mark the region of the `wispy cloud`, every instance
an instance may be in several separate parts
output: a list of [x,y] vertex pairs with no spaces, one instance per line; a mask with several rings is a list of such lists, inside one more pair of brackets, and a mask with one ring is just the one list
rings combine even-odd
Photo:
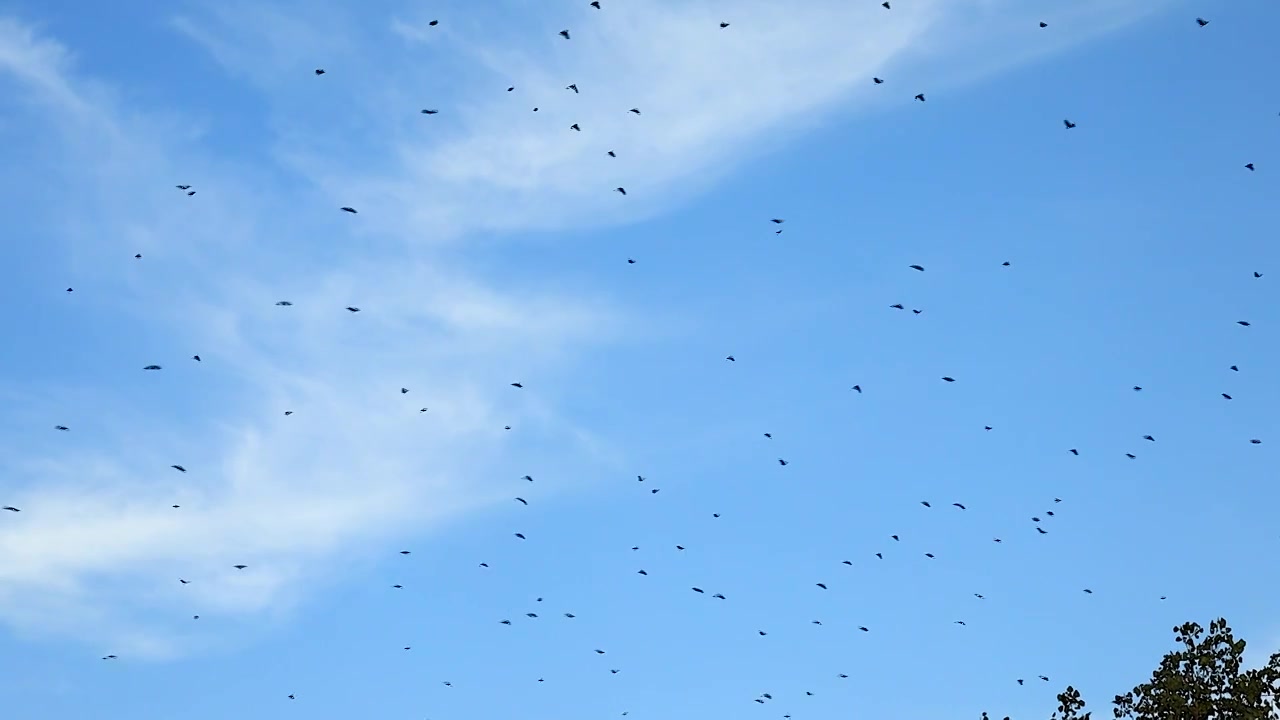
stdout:
[[[526,466],[620,465],[621,452],[556,414],[555,379],[583,347],[606,342],[626,312],[604,298],[554,291],[549,283],[502,289],[466,273],[449,242],[484,232],[587,227],[634,221],[676,204],[755,154],[779,148],[788,136],[837,112],[908,100],[931,71],[955,65],[956,52],[985,72],[1116,26],[1150,3],[1082,2],[1055,41],[1015,39],[1007,24],[1026,12],[1013,2],[909,2],[887,13],[875,3],[820,2],[627,2],[537,20],[533,37],[501,23],[443,19],[435,28],[411,11],[370,19],[324,3],[216,3],[173,24],[258,94],[244,103],[266,113],[260,156],[249,156],[208,133],[222,119],[183,117],[180,108],[126,108],[106,83],[75,67],[67,47],[14,20],[0,21],[0,69],[34,105],[25,122],[54,125],[87,185],[75,198],[40,206],[65,227],[88,274],[127,245],[166,261],[165,278],[134,271],[124,311],[175,347],[212,348],[222,385],[180,391],[188,403],[98,442],[73,432],[58,459],[41,459],[14,447],[5,501],[24,510],[0,524],[0,619],[31,630],[75,632],[118,649],[161,657],[175,651],[175,630],[142,610],[179,604],[178,575],[200,582],[201,601],[226,613],[254,613],[289,602],[324,575],[325,560],[411,527],[426,527],[510,497],[500,487],[518,461]],[[94,387],[103,404],[129,404],[129,395]],[[537,376],[548,379],[517,394],[506,383]],[[199,185],[191,203],[170,187],[178,181]],[[889,91],[868,84],[872,74],[895,77]],[[175,461],[191,470],[181,477],[166,468]]]

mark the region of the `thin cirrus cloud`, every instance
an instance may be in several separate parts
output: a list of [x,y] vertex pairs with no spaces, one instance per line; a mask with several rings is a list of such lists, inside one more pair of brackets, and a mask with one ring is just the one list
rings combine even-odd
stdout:
[[[305,589],[332,578],[326,562],[409,527],[428,527],[510,498],[497,478],[515,467],[621,467],[623,452],[558,415],[553,391],[506,392],[515,356],[522,377],[562,372],[586,346],[605,342],[627,312],[603,299],[536,286],[503,289],[467,273],[439,244],[487,232],[591,227],[638,220],[683,200],[748,158],[838,111],[873,108],[951,86],[1133,21],[1153,3],[1082,0],[1047,35],[1023,32],[1035,12],[1009,0],[903,2],[887,13],[877,3],[629,2],[504,25],[456,17],[432,28],[409,7],[373,19],[328,3],[216,3],[174,19],[173,26],[227,70],[267,118],[250,154],[215,141],[218,118],[183,117],[183,107],[127,107],[110,78],[90,76],[65,46],[14,19],[0,20],[0,72],[31,103],[20,119],[56,129],[58,143],[43,150],[50,182],[69,159],[87,176],[75,197],[38,199],[30,212],[57,223],[86,277],[123,246],[99,239],[106,234],[169,260],[168,278],[134,274],[118,282],[134,299],[122,307],[136,321],[187,346],[216,348],[227,392],[181,388],[197,419],[167,407],[116,435],[73,432],[55,459],[8,447],[11,503],[25,510],[0,526],[0,620],[30,631],[73,633],[133,654],[161,657],[200,645],[147,609],[179,606],[174,576],[199,577],[205,608],[250,616],[305,598]],[[170,449],[192,471],[178,480],[158,474]],[[74,388],[106,404],[127,402],[124,393],[97,386]],[[176,203],[172,184],[198,183],[198,203]],[[454,82],[424,80],[424,67],[452,67]],[[520,425],[525,443],[512,448],[502,425]],[[874,74],[893,75],[892,90],[868,84]],[[575,28],[571,42],[554,36],[562,25]],[[360,208],[359,216],[338,217],[341,204]],[[340,309],[349,301],[365,310],[354,318]],[[441,115],[421,117],[422,106],[439,106]],[[70,392],[46,377],[50,394]],[[252,248],[254,263],[236,261]]]

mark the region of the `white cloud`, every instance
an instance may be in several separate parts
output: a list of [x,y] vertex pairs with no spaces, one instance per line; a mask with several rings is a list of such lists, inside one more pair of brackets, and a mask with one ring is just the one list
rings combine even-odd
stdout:
[[[946,70],[953,82],[1082,38],[1136,17],[1135,2],[1081,2],[1054,40],[1019,38],[1008,23],[1027,13],[1012,2],[915,0],[885,12],[875,2],[618,2],[535,23],[546,35],[509,44],[512,31],[457,19],[432,28],[410,14],[363,22],[325,3],[219,3],[174,25],[256,89],[271,118],[270,155],[254,162],[207,138],[218,119],[173,116],[173,107],[138,112],[74,67],[67,49],[14,20],[0,22],[0,69],[47,109],[32,112],[30,122],[54,122],[84,177],[82,191],[51,206],[84,259],[87,278],[124,248],[98,239],[107,234],[166,261],[165,280],[136,275],[126,312],[178,346],[210,348],[230,391],[182,390],[191,402],[98,444],[67,436],[75,452],[58,460],[20,459],[10,471],[23,481],[3,499],[25,510],[0,522],[0,619],[27,629],[79,633],[112,647],[158,657],[174,652],[179,629],[142,610],[180,607],[179,574],[198,583],[202,603],[225,613],[254,613],[286,604],[325,575],[326,561],[412,527],[421,529],[510,496],[504,484],[512,465],[621,468],[621,453],[557,415],[552,390],[580,347],[605,342],[627,316],[603,298],[553,292],[548,282],[501,290],[466,274],[438,244],[481,232],[594,226],[635,220],[675,204],[754,154],[782,147],[795,133],[841,109],[908,102],[915,92],[946,88],[924,72]],[[456,56],[459,87],[425,87],[423,63]],[[184,203],[172,184],[197,183],[198,202]],[[100,394],[98,405],[127,402],[126,393],[79,387]],[[517,458],[504,450],[516,425],[525,441]],[[517,394],[506,383],[545,377]],[[187,476],[165,475],[172,461],[189,466]],[[415,111],[430,104],[443,110],[429,119]],[[868,83],[876,73],[894,78],[883,87]],[[310,70],[328,64],[332,72],[317,80]],[[357,217],[336,212],[342,204],[360,208]],[[572,29],[570,42],[554,36],[561,25]]]

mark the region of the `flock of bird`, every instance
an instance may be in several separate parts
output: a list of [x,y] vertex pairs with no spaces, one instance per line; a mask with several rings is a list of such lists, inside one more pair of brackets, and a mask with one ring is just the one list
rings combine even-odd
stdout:
[[[1030,517],[1029,532],[1033,529],[1037,535],[1050,534],[1050,524],[1057,515],[1054,509],[1044,509],[1040,514]],[[687,591],[725,602],[733,601],[721,592],[711,592],[701,587],[691,586]],[[763,692],[754,698],[743,698],[765,706],[775,701],[775,695],[770,692]],[[873,556],[879,561],[886,561],[886,548],[866,548],[867,556]],[[958,512],[967,511],[967,506],[959,500],[948,500],[946,506]],[[191,184],[179,184],[175,187],[189,197],[198,194]],[[228,566],[238,571],[252,570],[249,564],[228,561]],[[492,622],[506,626],[522,621],[503,617],[495,617]],[[1065,500],[1057,497],[1045,498],[1045,506],[1056,508]],[[937,511],[932,499],[921,499],[918,505],[927,510]],[[140,369],[149,372],[159,372],[164,368],[158,364],[145,364]],[[782,233],[783,218],[770,218],[776,233]],[[179,462],[168,466],[178,473],[188,473],[188,468]],[[1078,457],[1082,451],[1075,447],[1064,447],[1062,451]],[[521,494],[512,500],[524,506],[530,506],[529,500]],[[572,41],[572,34],[568,28],[557,33],[566,41]],[[939,382],[951,383],[962,382],[961,378],[941,376]],[[512,537],[517,541],[526,542],[528,538],[523,532],[513,532]],[[884,538],[887,543],[899,543],[902,539],[897,533]],[[569,83],[564,89],[577,94],[582,92],[576,83]],[[343,213],[358,214],[358,209],[344,205],[338,209]],[[920,273],[926,272],[926,268],[918,263],[905,268]],[[830,589],[824,581],[814,581],[814,587],[822,591]],[[908,307],[899,302],[888,306],[892,310],[905,311]],[[849,390],[861,395],[864,391],[862,384],[853,384]],[[289,308],[294,304],[287,299],[274,303],[281,308]],[[523,389],[524,383],[517,381],[509,383],[514,392]],[[1063,119],[1066,130],[1076,129],[1076,123],[1069,119]],[[22,512],[17,506],[5,505],[1,509],[13,513]],[[437,115],[440,110],[430,108],[420,110],[423,115]],[[915,102],[926,102],[926,95],[922,92],[913,95]],[[568,131],[579,132],[583,130],[577,122],[566,127]],[[346,311],[353,314],[361,312],[361,308],[352,305],[344,307]],[[884,78],[874,77],[869,80],[877,86],[887,83]],[[1156,443],[1156,439],[1152,434],[1140,436],[1144,442]],[[71,432],[71,427],[59,424],[53,427],[60,432]],[[197,582],[184,577],[175,579],[184,586]],[[528,612],[524,615],[528,621],[540,618],[537,612]],[[730,31],[730,22],[719,22],[718,26],[721,31]],[[1044,674],[1028,675],[1047,683],[1051,679]],[[875,631],[871,626],[856,626],[860,632],[869,633]],[[534,482],[533,476],[525,475],[519,479],[527,485]],[[1196,17],[1195,22],[1200,27],[1206,27],[1210,21]],[[846,673],[833,671],[832,676],[843,680],[849,677]],[[782,457],[777,457],[778,466],[785,467],[791,462]],[[612,190],[624,196],[628,193],[624,186],[618,186]],[[1251,327],[1251,322],[1238,319],[1237,324],[1245,329]],[[930,561],[937,558],[933,552],[922,552],[923,557]],[[1009,679],[1021,686],[1026,682],[1026,677],[1018,677]],[[625,111],[638,116],[642,115],[641,109],[633,107]],[[326,69],[318,68],[313,71],[316,78],[325,75]],[[103,656],[102,660],[117,660],[119,656],[113,653]],[[564,619],[572,620],[577,616],[571,612],[562,612]],[[281,696],[293,701],[297,694],[281,692]],[[738,362],[734,354],[725,356],[725,362]],[[589,6],[603,11],[601,2],[591,2]],[[1083,586],[1079,591],[1086,594],[1094,594],[1092,589]],[[648,572],[642,567],[635,572],[641,576],[649,576]],[[403,590],[404,584],[397,583],[390,586],[394,590]],[[765,629],[753,629],[760,636],[769,635]],[[1263,442],[1258,438],[1249,438],[1248,442],[1255,445]],[[992,537],[991,542],[997,544],[1003,543],[1002,537]],[[882,2],[884,10],[892,10],[891,2]],[[853,560],[843,559],[839,563],[851,567]],[[189,359],[194,362],[202,362],[201,356],[197,354]],[[1232,394],[1221,393],[1223,400],[1233,400]],[[1140,393],[1144,388],[1135,384],[1131,391]],[[986,599],[982,593],[972,593],[977,600]],[[593,653],[605,656],[606,650],[597,648]],[[773,438],[772,433],[766,432],[762,436],[767,441]],[[1136,454],[1127,451],[1125,457],[1136,460]],[[1047,22],[1038,22],[1039,29],[1049,28]],[[611,158],[619,157],[613,149],[606,153]],[[1256,170],[1252,162],[1243,166],[1250,171]],[[636,475],[637,482],[643,483],[647,479],[642,475]],[[407,394],[411,390],[401,386],[399,394]],[[478,562],[479,568],[489,568],[488,562]],[[1230,364],[1229,371],[1239,372],[1238,366]],[[608,668],[611,674],[619,673],[621,668]],[[1253,278],[1263,278],[1263,273],[1254,271]],[[659,494],[660,488],[649,488],[651,494]],[[958,618],[954,623],[962,626],[966,624],[964,620]],[[293,415],[294,410],[284,409],[283,415]],[[924,312],[920,308],[912,308],[912,313],[917,314]],[[1005,268],[1011,267],[1011,262],[1005,261],[1000,264]],[[412,553],[408,549],[399,552],[406,557]],[[452,687],[452,681],[443,680],[442,685]],[[676,551],[685,551],[685,546],[675,545]],[[403,651],[412,650],[412,645],[403,645]],[[627,258],[628,264],[636,264],[635,258]],[[812,625],[823,625],[820,620],[812,620]],[[438,21],[432,20],[428,25],[437,27]],[[514,92],[516,87],[507,87],[506,92]],[[417,412],[426,413],[429,408],[423,407]],[[133,256],[137,260],[143,260],[140,253]],[[802,694],[812,696],[813,692],[806,690]],[[988,425],[983,427],[988,432],[994,428]],[[791,714],[782,714],[782,718],[791,718]],[[714,513],[712,518],[720,518],[720,513]],[[73,288],[67,287],[66,292],[73,293]],[[192,615],[193,620],[198,620],[200,615]],[[630,550],[640,550],[637,545]],[[180,509],[176,503],[172,508]]]

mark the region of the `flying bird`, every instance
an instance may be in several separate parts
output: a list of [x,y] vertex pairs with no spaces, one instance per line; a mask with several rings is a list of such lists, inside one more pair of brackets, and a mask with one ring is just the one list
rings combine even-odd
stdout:
[[615,188],[615,192],[617,192],[625,196],[628,192],[622,187],[619,187]]
[[435,109],[423,109],[420,114],[431,115],[438,114],[439,111]]
[[877,77],[873,77],[873,82],[876,84],[881,84],[885,81],[882,79]]
[[720,22],[719,25],[720,28],[726,28],[730,26],[730,23],[726,22]]
[[641,111],[637,108],[633,108],[628,111],[630,112],[639,115],[641,114]]
[[560,31],[558,34],[566,39],[570,39],[570,35],[569,31],[567,29]]
[[1071,122],[1068,118],[1063,120],[1066,129],[1071,129],[1076,127],[1076,123]]
[[407,555],[411,554],[411,551],[403,550],[398,552],[402,555]]
[[201,358],[198,354],[192,356],[192,359],[198,362],[201,362]]
[[351,306],[347,306],[345,309],[351,313],[355,313],[360,312],[360,308]]
[[565,89],[571,90],[577,94],[579,90],[575,82],[574,84],[567,85]]
[[829,588],[823,583],[816,583],[816,586],[822,589],[826,590]]
[[890,306],[893,309],[897,309],[901,310],[905,309],[903,305],[899,303],[900,304],[894,304]]
[[851,389],[861,394],[862,392],[860,385],[854,385]]
[[925,269],[924,267],[916,264],[914,264],[909,266],[909,268],[919,271],[923,272]]
[[511,386],[517,388],[523,388],[523,387],[522,383],[516,382],[512,383],[510,383]]
[[959,503],[952,503],[953,506],[958,508],[962,510],[966,510],[967,509],[963,504]]
[[293,304],[292,302],[288,301],[279,301],[275,303],[275,305],[280,306],[292,306]]
[[1079,454],[1078,450],[1073,448],[1074,449],[1070,449],[1070,452],[1074,455],[1078,456]]
[[920,505],[921,503],[924,507],[931,508],[931,504],[927,501],[921,501]]
[[731,355],[730,355],[725,358],[727,361],[736,362],[735,356]]
[[1245,166],[1248,170],[1253,171],[1255,170],[1255,167],[1253,163],[1247,163]]
[[325,74],[326,70],[318,68],[314,70],[314,74],[317,76]]
[[344,206],[339,209],[352,214],[357,214],[357,210],[351,207]]
[[1209,21],[1199,17],[1195,19],[1197,23],[1201,28],[1209,24]]
[[69,427],[61,425],[57,425],[56,424],[55,429],[61,431],[69,431]]
[[1041,21],[1040,23],[1039,21],[1039,27],[1041,28],[1045,28],[1048,26],[1046,22]]
[[177,464],[169,466],[172,468],[179,471],[180,472],[185,473],[187,472],[186,468],[181,465],[175,465]]
[[581,132],[580,126],[576,123],[575,123],[570,126],[571,131],[572,130]]
[[523,534],[519,533],[514,533],[514,536],[522,540],[526,540],[527,539]]
[[20,509],[12,506],[3,506],[0,510],[8,511],[16,513],[21,511]]
[[914,99],[921,102],[925,102],[926,101],[925,97],[923,93],[919,94],[917,94]]
[[162,370],[161,366],[157,365],[148,365],[143,368],[144,370],[151,371]]
[[785,466],[789,464],[789,462],[781,458],[778,458],[778,463],[779,461],[780,466]]
[[513,499],[517,501],[518,501],[527,506],[528,502],[523,498],[521,497],[517,497]]
[[1246,327],[1248,327],[1252,324],[1247,321],[1237,321],[1237,324]]
[[242,564],[238,565],[234,565],[233,567],[238,570],[242,570],[248,567],[247,566]]
[[941,378],[941,379],[946,382],[955,382],[954,378],[948,377],[949,376],[945,376]]

